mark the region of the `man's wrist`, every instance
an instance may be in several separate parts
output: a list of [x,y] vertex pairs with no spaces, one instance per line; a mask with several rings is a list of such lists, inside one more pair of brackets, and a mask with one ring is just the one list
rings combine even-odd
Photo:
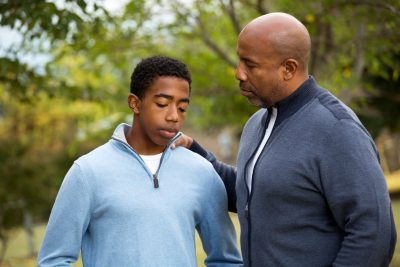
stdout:
[[207,157],[208,153],[200,144],[193,139],[193,141],[189,148],[189,150],[198,154],[205,158]]

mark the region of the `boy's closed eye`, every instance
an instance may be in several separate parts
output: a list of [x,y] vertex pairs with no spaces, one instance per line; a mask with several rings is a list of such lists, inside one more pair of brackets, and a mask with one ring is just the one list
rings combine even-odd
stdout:
[[167,105],[169,104],[160,103],[156,103],[157,106],[161,108],[169,106]]

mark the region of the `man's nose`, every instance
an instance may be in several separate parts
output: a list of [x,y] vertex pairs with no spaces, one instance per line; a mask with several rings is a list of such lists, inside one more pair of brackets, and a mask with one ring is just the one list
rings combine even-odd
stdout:
[[237,67],[236,66],[235,74],[235,78],[240,81],[245,81],[247,79],[247,75],[246,74],[243,70],[242,63],[239,63]]

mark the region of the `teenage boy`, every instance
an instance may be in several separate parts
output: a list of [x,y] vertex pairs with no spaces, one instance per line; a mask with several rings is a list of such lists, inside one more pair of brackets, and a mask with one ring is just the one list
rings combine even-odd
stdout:
[[80,251],[84,266],[100,266],[185,267],[196,266],[195,243],[195,228],[200,235],[204,249],[207,255],[205,262],[206,266],[239,266],[243,263],[237,249],[234,228],[228,216],[226,191],[222,182],[208,161],[184,148],[170,149],[171,144],[180,136],[179,130],[182,125],[189,102],[191,79],[190,74],[185,64],[172,58],[157,56],[142,60],[136,67],[132,75],[128,104],[133,113],[133,125],[120,124],[108,142],[76,160],[64,179],[51,213],[43,243],[38,258],[38,266],[67,266],[78,259]]

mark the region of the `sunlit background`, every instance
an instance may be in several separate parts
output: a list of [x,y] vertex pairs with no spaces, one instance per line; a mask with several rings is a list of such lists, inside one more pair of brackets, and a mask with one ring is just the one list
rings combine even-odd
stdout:
[[[117,0],[102,1],[76,0],[44,1],[0,0],[0,266],[35,266],[35,260],[51,208],[64,175],[76,158],[108,140],[117,123],[132,121],[126,100],[129,89],[130,75],[134,67],[142,58],[153,55],[167,55],[184,61],[192,72],[193,80],[191,103],[184,131],[194,137],[221,159],[234,164],[238,140],[242,127],[249,116],[256,110],[240,95],[234,73],[236,62],[236,38],[242,27],[254,17],[270,12],[279,11],[291,13],[304,23],[312,35],[312,51],[309,72],[325,87],[354,109],[373,136],[380,151],[381,163],[387,179],[398,230],[400,230],[400,181],[400,2],[396,0],[377,1],[365,0],[325,0],[305,1],[283,0]],[[400,266],[400,248],[397,248],[392,266]],[[204,254],[198,244],[199,266],[203,266]],[[236,216],[232,215],[239,233]]]

